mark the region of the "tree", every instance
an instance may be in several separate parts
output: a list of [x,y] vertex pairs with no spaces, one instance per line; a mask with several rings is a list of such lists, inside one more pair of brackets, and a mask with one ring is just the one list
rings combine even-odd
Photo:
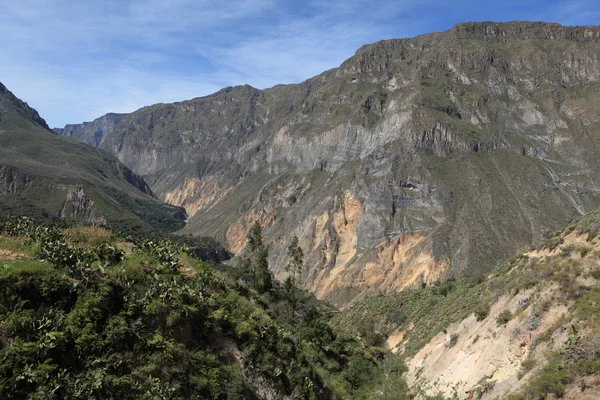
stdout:
[[257,252],[263,246],[262,235],[262,229],[258,221],[255,221],[248,233],[247,236],[248,247],[253,254]]
[[263,243],[262,234],[262,229],[257,220],[255,222],[248,233],[247,238],[248,246],[252,260],[252,266],[254,285],[255,289],[260,293],[263,293],[272,288],[272,277],[268,267],[268,251]]
[[268,250],[262,245],[257,251],[254,258],[255,266],[257,273],[258,282],[257,283],[257,289],[260,293],[264,293],[272,288],[272,276],[268,266]]
[[287,294],[287,299],[289,303],[291,311],[291,318],[293,321],[296,305],[295,286],[300,284],[301,274],[304,262],[303,257],[303,250],[299,245],[297,236],[294,236],[288,248],[288,255],[290,259],[285,269],[291,274],[286,280],[286,284],[285,286]]
[[286,271],[290,273],[291,275],[292,284],[296,286],[300,284],[299,280],[300,280],[304,261],[303,258],[303,250],[299,245],[297,236],[294,236],[288,248],[288,255],[290,259],[286,267]]

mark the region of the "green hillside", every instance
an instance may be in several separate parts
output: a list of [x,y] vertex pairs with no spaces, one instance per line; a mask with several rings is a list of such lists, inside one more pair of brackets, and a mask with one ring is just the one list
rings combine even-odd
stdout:
[[368,346],[352,336],[334,333],[328,324],[333,309],[303,292],[296,292],[297,309],[290,315],[286,300],[287,290],[277,282],[262,294],[254,290],[254,283],[240,278],[245,274],[237,267],[219,266],[220,273],[208,264],[193,258],[187,250],[168,241],[141,239],[131,243],[104,229],[84,227],[61,230],[52,226],[37,226],[25,217],[8,221],[1,226],[0,241],[0,398],[62,399],[70,398],[161,399],[236,399],[249,398],[298,399],[373,398],[375,393],[390,393],[380,398],[405,399],[406,388],[402,379],[403,365],[399,360],[387,357],[385,351]]
[[78,220],[96,224],[108,224],[116,228],[132,231],[149,231],[154,229],[174,231],[183,227],[186,216],[182,208],[166,205],[157,199],[144,181],[112,156],[105,152],[74,141],[57,136],[49,131],[43,119],[25,103],[18,99],[0,83],[0,212],[4,214],[28,215],[51,220],[61,218]]

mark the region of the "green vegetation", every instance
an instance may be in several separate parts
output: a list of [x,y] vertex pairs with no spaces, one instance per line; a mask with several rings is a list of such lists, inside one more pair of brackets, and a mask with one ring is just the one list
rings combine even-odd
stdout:
[[[596,336],[588,341],[568,346],[565,351],[553,354],[549,361],[542,369],[540,373],[529,382],[521,392],[509,396],[509,400],[531,400],[543,398],[549,394],[559,397],[563,396],[568,385],[574,383],[580,377],[600,374],[600,341]],[[525,371],[532,368],[533,362],[528,360],[523,367]]]
[[498,326],[502,326],[507,324],[513,317],[512,313],[508,309],[504,309],[498,316],[496,320]]
[[[401,292],[387,295],[370,297],[354,305],[334,318],[333,324],[340,329],[361,332],[366,340],[374,344],[383,342],[376,337],[385,337],[397,330],[406,330],[405,337],[406,343],[404,355],[409,357],[414,354],[435,335],[443,330],[449,325],[485,308],[489,302],[486,285],[478,284],[464,280],[451,281],[420,289],[408,289]],[[407,328],[414,324],[412,330]]]
[[273,287],[272,276],[268,266],[268,250],[263,243],[262,234],[262,229],[259,223],[255,221],[247,236],[248,250],[249,252],[241,262],[246,268],[251,270],[252,277],[252,281],[255,290],[262,294],[269,290]]
[[300,278],[304,262],[304,257],[302,248],[298,245],[298,238],[294,236],[288,248],[288,256],[291,258],[286,266],[286,272],[290,273],[290,276],[285,280],[284,285],[288,302],[290,306],[290,317],[293,321],[297,302],[296,295],[294,288],[300,284]]
[[452,334],[449,341],[448,346],[450,348],[454,347],[458,341],[459,335],[457,334]]
[[[0,398],[132,398],[174,399],[178,398],[227,399],[255,398],[258,392],[301,399],[338,398],[369,399],[375,391],[384,393],[386,399],[404,399],[408,390],[401,376],[404,370],[403,362],[342,333],[335,334],[328,323],[329,307],[297,289],[297,313],[291,324],[285,311],[286,295],[283,286],[274,280],[269,288],[239,279],[246,273],[234,267],[219,266],[218,270],[195,258],[191,250],[166,239],[137,238],[131,243],[105,229],[86,227],[61,228],[54,225],[38,225],[26,218],[8,220],[0,225],[0,244],[19,251],[26,259],[2,261],[0,272]],[[249,238],[254,249],[261,249],[260,232],[256,230]]]

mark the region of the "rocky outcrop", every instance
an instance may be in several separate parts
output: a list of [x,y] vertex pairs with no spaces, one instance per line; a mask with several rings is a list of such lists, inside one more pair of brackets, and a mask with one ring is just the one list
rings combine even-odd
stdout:
[[[224,89],[212,95],[183,102],[145,107],[125,117],[100,144],[148,181],[151,188],[161,199],[186,207],[191,217],[184,232],[217,236],[237,252],[244,246],[244,237],[253,220],[261,221],[270,247],[271,267],[282,278],[288,240],[296,234],[305,250],[307,262],[302,281],[306,287],[340,305],[365,294],[392,291],[451,276],[478,275],[504,257],[579,214],[600,205],[600,162],[596,135],[600,122],[595,105],[600,99],[600,42],[596,27],[565,27],[555,24],[521,23],[468,23],[447,31],[405,39],[387,40],[362,47],[341,66],[296,85],[280,85],[263,91],[247,86]],[[351,219],[346,212],[356,209]]]
[[526,22],[499,23],[493,22],[481,22],[479,23],[463,23],[455,26],[452,31],[459,39],[479,39],[489,41],[495,41],[504,42],[530,40],[565,40],[581,42],[600,42],[600,27],[566,27],[556,23]]
[[100,216],[96,216],[94,210],[94,202],[92,199],[85,195],[83,187],[74,187],[69,190],[65,199],[58,212],[58,217],[72,220],[83,221],[89,223],[100,225],[104,225],[107,223],[106,218]]
[[10,167],[0,165],[0,195],[11,194],[15,194],[27,187],[31,182],[29,177],[20,174],[14,169]]

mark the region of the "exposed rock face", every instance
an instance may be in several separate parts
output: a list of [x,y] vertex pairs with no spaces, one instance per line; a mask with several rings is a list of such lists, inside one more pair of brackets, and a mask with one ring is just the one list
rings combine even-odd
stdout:
[[297,85],[281,85],[263,91],[247,86],[223,89],[213,95],[184,102],[145,107],[125,117],[105,138],[101,145],[146,179],[160,198],[187,207],[191,217],[186,233],[218,235],[236,252],[243,247],[245,235],[254,220],[260,220],[271,245],[271,266],[280,275],[287,260],[285,250],[292,235],[297,235],[308,259],[301,279],[306,287],[340,305],[366,293],[391,291],[450,276],[475,275],[547,231],[600,204],[599,115],[596,104],[600,101],[600,28],[537,23],[468,23],[447,31],[408,39],[388,40],[365,46],[339,67]]
[[69,137],[95,147],[99,147],[106,135],[110,133],[128,114],[123,114],[109,113],[91,122],[85,122],[81,124],[71,124],[67,125],[63,128],[53,128],[53,132],[61,136]]
[[10,167],[6,166],[0,166],[0,195],[11,194],[17,193],[24,188],[30,184],[30,180],[28,176],[24,176],[19,174],[16,170]]
[[58,215],[61,218],[83,221],[90,223],[101,225],[105,225],[107,221],[104,217],[95,215],[93,205],[94,207],[94,202],[92,199],[85,195],[83,187],[76,187],[70,189],[65,200],[61,206]]

